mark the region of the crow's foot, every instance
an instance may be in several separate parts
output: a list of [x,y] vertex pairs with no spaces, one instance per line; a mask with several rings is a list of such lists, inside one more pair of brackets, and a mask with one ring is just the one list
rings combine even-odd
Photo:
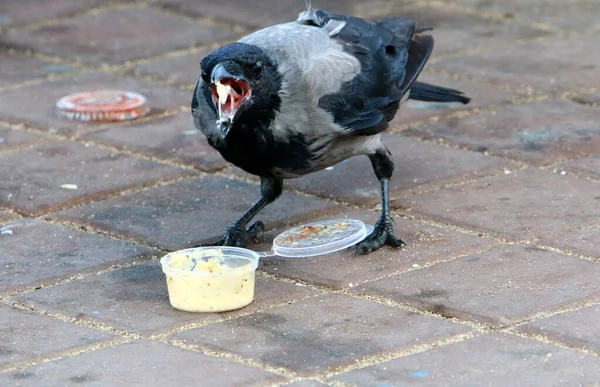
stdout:
[[236,222],[227,228],[224,236],[216,242],[210,242],[197,245],[196,247],[219,246],[229,246],[245,248],[249,240],[257,238],[258,234],[264,230],[264,225],[262,221],[255,221],[247,230],[241,222]]
[[378,249],[386,244],[394,247],[399,248],[407,244],[401,240],[401,239],[394,235],[393,230],[392,219],[388,216],[382,216],[376,224],[372,233],[370,234],[363,240],[356,245],[355,252],[357,254],[367,254]]

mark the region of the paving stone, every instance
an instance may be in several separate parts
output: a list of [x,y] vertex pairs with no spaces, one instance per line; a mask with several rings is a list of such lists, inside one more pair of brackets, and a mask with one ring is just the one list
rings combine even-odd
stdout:
[[[600,225],[596,224],[590,225],[576,226],[570,227],[570,232],[566,234],[562,231],[544,238],[539,242],[548,246],[555,246],[561,248],[565,248],[576,254],[600,258],[600,240],[597,235],[600,235]],[[568,173],[575,171],[583,175],[596,179],[600,179],[600,155],[593,155],[568,162],[555,169],[557,173]],[[600,195],[597,195],[593,198],[600,202]]]
[[39,0],[26,0],[22,1],[4,1],[0,3],[0,26],[12,26],[32,23],[43,19],[47,19],[57,17],[63,17],[87,10],[100,5],[108,3],[108,0],[54,0],[43,6],[39,6]]
[[600,285],[597,280],[600,270],[600,264],[566,256],[549,251],[520,245],[510,245],[419,270],[359,286],[356,291],[385,297],[400,302],[406,302],[442,315],[477,321],[496,326],[503,326],[527,319],[542,311],[558,309],[575,302],[587,299],[600,299]]
[[451,88],[457,89],[462,91],[471,98],[471,102],[466,105],[459,103],[435,103],[409,100],[403,105],[390,125],[392,129],[425,121],[430,121],[435,117],[444,117],[457,112],[457,111],[478,109],[493,105],[507,103],[513,99],[515,95],[501,89],[483,85],[478,85],[467,81],[454,79],[431,72],[425,70],[419,77],[419,81]]
[[149,116],[156,115],[165,111],[179,109],[183,106],[189,106],[191,99],[191,95],[189,91],[182,90],[163,86],[140,80],[110,74],[90,73],[63,80],[43,83],[6,92],[0,94],[0,118],[17,124],[24,123],[54,132],[69,134],[88,131],[102,127],[100,123],[89,123],[59,118],[55,113],[55,104],[58,99],[69,94],[83,91],[103,89],[131,90],[142,94],[148,98],[147,104],[151,109]]
[[173,309],[169,302],[165,277],[158,261],[150,261],[145,263],[113,271],[84,279],[46,288],[21,296],[17,296],[18,300],[30,304],[41,310],[48,310],[79,319],[102,323],[132,332],[145,333],[173,328],[193,322],[210,322],[229,317],[251,313],[268,307],[319,294],[319,291],[263,277],[256,277],[255,301],[244,309],[223,313],[189,313]]
[[595,258],[600,259],[600,225],[596,224],[585,226],[574,226],[568,227],[566,232],[563,230],[559,231],[554,234],[541,239],[539,243],[546,246],[558,247],[558,248],[567,250],[572,253]]
[[[266,27],[275,24],[293,21],[298,17],[298,13],[306,10],[306,6],[303,2],[294,0],[272,0],[255,2],[249,7],[240,7],[240,3],[235,0],[224,0],[217,3],[210,0],[162,0],[158,2],[166,8],[196,17],[213,17],[225,21],[230,21],[248,28]],[[312,4],[316,7],[338,13],[365,16],[374,15],[382,15],[391,7],[397,7],[411,3],[406,0],[374,0],[367,3],[359,0],[320,0],[318,4]]]
[[233,31],[208,26],[201,23],[175,16],[163,14],[153,9],[128,7],[83,15],[76,18],[61,20],[29,30],[8,33],[7,40],[15,44],[36,50],[40,52],[59,56],[67,59],[76,60],[95,65],[102,63],[112,64],[145,57],[227,38],[235,36]]
[[461,225],[469,228],[500,235],[507,238],[515,240],[545,238],[560,233],[559,238],[568,238],[580,228],[596,224],[600,213],[597,196],[600,185],[595,182],[577,178],[571,175],[564,176],[544,170],[528,169],[492,178],[398,200],[405,207],[410,207],[415,211],[428,214],[436,219]]
[[173,338],[187,341],[185,344],[224,350],[256,359],[269,364],[287,368],[302,375],[310,375],[327,371],[335,367],[353,363],[364,356],[375,356],[387,353],[405,350],[417,344],[421,345],[467,331],[468,327],[395,308],[338,294],[330,294],[278,308],[176,334]]
[[24,146],[32,144],[43,141],[45,137],[35,134],[31,133],[13,129],[0,125],[0,152],[10,149],[10,148]]
[[[65,141],[48,141],[47,144],[17,152],[0,155],[0,163],[7,167],[0,171],[0,205],[9,206],[29,214],[37,214],[94,199],[129,188],[142,186],[154,183],[162,179],[190,175],[189,171],[126,155],[112,153],[106,150]],[[77,189],[60,187],[65,184],[75,184]]]
[[[136,193],[102,201],[60,212],[52,216],[83,224],[92,224],[96,227],[120,233],[171,249],[179,249],[197,244],[204,241],[215,240],[221,237],[229,225],[240,217],[261,196],[259,187],[238,181],[214,176],[188,180]],[[290,222],[309,219],[314,213],[325,214],[343,210],[341,206],[324,201],[294,194],[284,193],[276,202],[268,206],[257,216],[256,220],[263,220],[267,229],[279,227]]]
[[325,384],[318,381],[308,380],[304,381],[300,381],[285,385],[287,386],[285,387],[326,387],[330,385],[326,384]]
[[3,225],[1,229],[5,231],[9,229],[13,233],[3,233],[0,237],[0,267],[2,271],[0,278],[0,292],[10,291],[25,286],[33,286],[108,267],[113,264],[128,262],[144,258],[157,252],[131,244],[71,229],[60,225],[52,224],[33,219],[19,219]]
[[563,386],[567,385],[594,386],[600,375],[600,360],[593,356],[522,338],[501,333],[492,333],[487,335],[440,347],[413,355],[400,358],[336,376],[335,380],[361,386],[369,387],[389,385],[431,386],[435,385],[454,386],[506,386],[510,385],[529,386],[538,386],[541,380],[545,386]]
[[223,168],[227,165],[221,155],[209,145],[204,136],[194,125],[189,111],[176,115],[149,121],[135,122],[126,126],[119,126],[93,132],[83,138],[107,144],[120,149],[131,150],[163,159],[168,159],[192,166],[204,171],[212,171]]
[[186,350],[162,343],[143,340],[128,344],[124,344],[50,362],[11,372],[0,374],[0,381],[3,385],[34,386],[59,386],[83,384],[114,386],[155,385],[196,385],[200,383],[204,386],[214,387],[225,386],[255,386],[284,381],[283,377],[246,365]]
[[548,33],[525,25],[513,23],[508,23],[498,20],[485,19],[471,13],[459,12],[447,6],[443,7],[427,6],[405,7],[401,5],[390,10],[387,15],[405,17],[416,21],[418,26],[433,28],[429,33],[435,38],[435,46],[432,57],[450,54],[479,47],[485,47],[500,42],[535,38]]
[[591,176],[597,179],[600,178],[600,154],[595,154],[597,155],[593,155],[568,162],[564,165],[564,170],[568,173],[569,169],[572,169],[578,172],[582,172]]
[[552,92],[600,85],[598,77],[598,63],[600,59],[598,51],[588,49],[598,43],[595,35],[582,35],[575,38],[556,37],[540,40],[518,43],[511,41],[502,42],[493,46],[493,49],[449,59],[444,59],[430,65],[436,68],[467,74],[476,79],[482,79],[488,82],[523,88],[530,86],[540,91],[548,91]]
[[113,335],[48,317],[0,304],[0,333],[3,339],[0,345],[0,366],[5,364],[18,362],[79,346],[87,345],[113,336]]
[[[405,196],[409,190],[431,186],[495,173],[510,165],[504,160],[494,157],[488,157],[480,153],[455,149],[413,139],[397,134],[390,134],[383,137],[384,142],[393,155],[396,167],[390,185],[392,200],[400,196]],[[380,184],[375,175],[371,164],[366,156],[352,158],[335,165],[332,169],[320,171],[303,177],[286,181],[285,186],[313,194],[359,204],[380,204]],[[246,177],[251,176],[236,169],[236,173]]]
[[423,127],[408,128],[407,133],[428,138],[443,139],[476,150],[489,152],[493,154],[511,157],[536,164],[546,164],[558,160],[596,152],[600,144],[600,109],[581,105],[566,101],[548,100],[508,106],[497,111],[491,111],[460,118],[451,118]]
[[[395,215],[395,232],[409,245],[399,250],[386,247],[364,256],[355,256],[354,252],[345,250],[335,253],[316,257],[295,259],[276,257],[260,258],[260,270],[336,289],[352,287],[362,282],[372,280],[442,260],[446,260],[467,254],[488,249],[494,243],[489,239],[463,234],[403,219]],[[359,219],[373,226],[379,216],[378,212],[358,211],[345,214],[339,218]],[[267,251],[271,248],[272,240],[282,229],[268,233],[265,237],[266,242],[251,247],[256,251]]]
[[578,103],[586,105],[596,106],[596,107],[600,105],[600,91],[598,90],[590,92],[583,91],[576,93],[569,98]]
[[[36,79],[48,77],[54,75],[60,75],[75,71],[76,67],[64,64],[58,64],[33,57],[8,49],[0,49],[0,85],[3,87]],[[0,17],[0,26],[1,24],[1,15]],[[31,7],[34,8],[41,8],[39,7]]]
[[570,312],[559,314],[524,325],[518,328],[518,331],[528,334],[542,335],[553,341],[556,341],[573,346],[600,353],[600,326],[594,322],[600,321],[600,306],[597,305]]
[[[137,72],[154,76],[161,78],[166,81],[175,84],[187,86],[190,90],[194,90],[195,86],[198,81],[200,74],[200,61],[213,50],[208,48],[189,54],[169,57],[141,63],[135,66],[134,69]],[[191,102],[191,93],[190,100]]]
[[[6,210],[0,209],[0,226],[2,226],[3,226],[3,223],[10,221],[17,218],[17,216],[12,212],[8,210]],[[2,228],[0,227],[0,228],[1,230]]]
[[598,27],[598,20],[593,16],[600,13],[600,4],[594,0],[574,0],[567,3],[561,0],[532,0],[528,1],[516,0],[509,0],[501,2],[497,2],[492,0],[454,0],[456,3],[470,7],[478,11],[491,12],[502,14],[508,19],[517,18],[524,21],[534,23],[542,23],[552,29],[562,29],[568,31],[588,32],[594,27]]

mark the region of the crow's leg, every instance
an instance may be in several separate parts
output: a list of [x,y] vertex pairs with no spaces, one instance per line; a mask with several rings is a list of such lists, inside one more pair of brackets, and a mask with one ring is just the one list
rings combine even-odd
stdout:
[[372,233],[356,245],[356,254],[366,254],[380,248],[385,244],[395,247],[400,247],[406,244],[393,234],[393,222],[390,214],[389,193],[389,180],[393,174],[394,164],[389,151],[384,146],[369,156],[375,173],[381,184],[382,208],[381,216],[375,225]]
[[239,219],[228,227],[223,237],[216,242],[200,244],[198,247],[209,246],[226,246],[245,247],[249,239],[256,238],[259,232],[264,231],[264,225],[262,221],[257,221],[247,228],[248,224],[260,210],[278,198],[282,192],[283,187],[283,183],[281,179],[273,178],[261,178],[261,191],[262,197]]

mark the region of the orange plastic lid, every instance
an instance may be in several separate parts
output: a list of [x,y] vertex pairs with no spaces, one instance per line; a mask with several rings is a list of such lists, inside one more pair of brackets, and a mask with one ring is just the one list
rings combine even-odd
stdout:
[[59,116],[73,120],[84,121],[123,121],[136,119],[143,116],[149,112],[150,108],[146,105],[147,99],[143,95],[130,91],[108,90],[99,90],[95,91],[77,93],[66,96],[58,100],[56,104],[57,111]]

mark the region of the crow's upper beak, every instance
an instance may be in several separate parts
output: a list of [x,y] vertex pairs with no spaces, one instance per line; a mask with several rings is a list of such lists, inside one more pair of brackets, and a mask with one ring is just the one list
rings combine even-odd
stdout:
[[213,83],[220,80],[224,78],[236,78],[226,70],[223,64],[217,64],[213,69],[212,73],[211,74],[211,82]]
[[246,79],[240,76],[233,75],[227,70],[223,64],[217,64],[213,69],[211,75],[211,89],[213,101],[218,109],[219,116],[217,122],[217,126],[222,133],[223,137],[227,136],[234,121],[239,108],[251,95],[251,90]]

